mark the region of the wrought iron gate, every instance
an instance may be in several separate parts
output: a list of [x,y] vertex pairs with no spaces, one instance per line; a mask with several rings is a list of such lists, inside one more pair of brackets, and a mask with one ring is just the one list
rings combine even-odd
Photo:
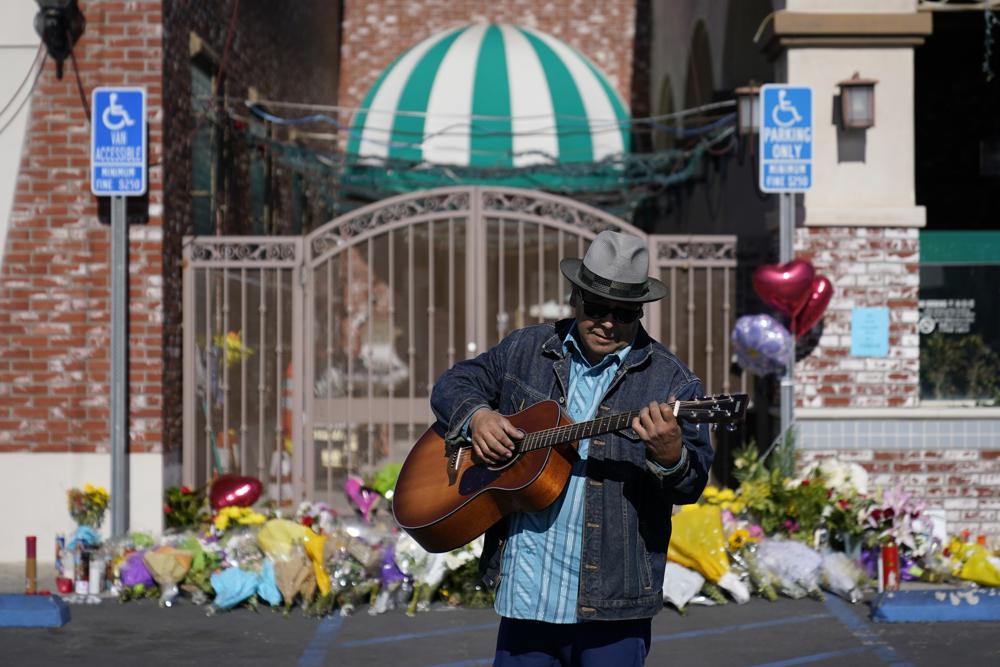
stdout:
[[414,193],[378,202],[337,219],[301,239],[193,237],[185,245],[185,357],[186,381],[184,470],[187,483],[200,483],[215,470],[237,469],[267,480],[271,497],[334,500],[346,474],[369,472],[388,460],[401,460],[432,419],[428,399],[435,378],[457,361],[478,354],[518,327],[568,315],[568,287],[557,267],[563,256],[582,256],[591,239],[604,229],[627,231],[648,240],[653,268],[669,286],[669,298],[649,306],[644,322],[653,335],[675,350],[704,380],[709,391],[726,391],[743,379],[730,375],[728,338],[735,273],[735,236],[650,236],[601,211],[541,192],[499,187],[455,187]]

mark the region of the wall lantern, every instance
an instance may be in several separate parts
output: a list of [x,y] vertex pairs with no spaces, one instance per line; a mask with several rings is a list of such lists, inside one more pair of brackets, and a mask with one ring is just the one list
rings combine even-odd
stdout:
[[738,122],[738,131],[740,136],[753,135],[757,133],[760,125],[760,98],[759,94],[760,88],[752,80],[748,85],[739,87],[734,90],[737,100]]
[[39,10],[34,19],[34,27],[55,63],[57,79],[61,79],[63,75],[63,61],[71,55],[74,46],[84,32],[86,21],[80,10],[76,0],[36,0]]
[[875,113],[874,90],[877,80],[860,78],[856,71],[852,78],[839,82],[841,101],[841,121],[844,129],[865,129],[875,126]]

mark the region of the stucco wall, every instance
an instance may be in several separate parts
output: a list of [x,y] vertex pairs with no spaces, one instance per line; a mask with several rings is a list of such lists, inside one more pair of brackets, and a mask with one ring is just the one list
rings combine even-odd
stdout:
[[31,0],[11,0],[4,5],[4,19],[0,24],[0,51],[3,55],[4,65],[0,70],[0,97],[6,108],[0,116],[0,127],[4,128],[0,133],[0,268],[3,263],[3,254],[11,212],[17,172],[19,167],[27,120],[31,112],[30,93],[39,40],[32,27],[32,21],[37,5]]

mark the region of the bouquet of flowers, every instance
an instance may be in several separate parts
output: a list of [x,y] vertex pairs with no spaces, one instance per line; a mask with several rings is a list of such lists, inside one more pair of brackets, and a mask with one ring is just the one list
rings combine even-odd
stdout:
[[204,495],[186,486],[178,487],[174,486],[167,489],[165,493],[163,510],[166,525],[170,528],[181,528],[193,526],[199,523],[204,505]]
[[67,492],[69,513],[74,521],[81,526],[86,526],[96,529],[100,527],[103,521],[105,512],[109,504],[109,494],[105,488],[86,484],[83,490],[72,488]]
[[833,547],[844,550],[856,558],[866,529],[865,518],[873,501],[868,496],[868,476],[864,468],[855,463],[845,463],[831,457],[810,463],[802,472],[801,478],[806,479],[818,473],[822,478],[826,487],[828,501],[822,512],[822,516],[829,535],[830,542]]
[[885,491],[879,490],[874,503],[868,510],[864,525],[875,533],[877,544],[886,544],[894,542],[904,548],[911,557],[919,557],[925,554],[930,545],[929,526],[923,526],[924,522],[920,520],[926,504],[897,484],[894,488]]
[[228,506],[222,508],[215,517],[214,522],[214,526],[217,532],[221,534],[228,530],[232,526],[251,526],[264,524],[267,520],[266,516],[248,507]]
[[325,503],[317,502],[302,501],[296,511],[295,516],[295,522],[312,529],[318,535],[330,535],[336,526],[337,512]]

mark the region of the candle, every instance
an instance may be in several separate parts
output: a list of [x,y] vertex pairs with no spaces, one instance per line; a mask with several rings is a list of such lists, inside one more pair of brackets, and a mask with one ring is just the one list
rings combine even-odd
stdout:
[[93,557],[90,562],[89,570],[88,593],[92,595],[99,595],[103,589],[104,571],[104,560],[98,557]]
[[27,594],[34,594],[37,590],[37,572],[36,545],[37,541],[35,536],[26,536],[26,568],[25,573],[26,579],[25,590]]

